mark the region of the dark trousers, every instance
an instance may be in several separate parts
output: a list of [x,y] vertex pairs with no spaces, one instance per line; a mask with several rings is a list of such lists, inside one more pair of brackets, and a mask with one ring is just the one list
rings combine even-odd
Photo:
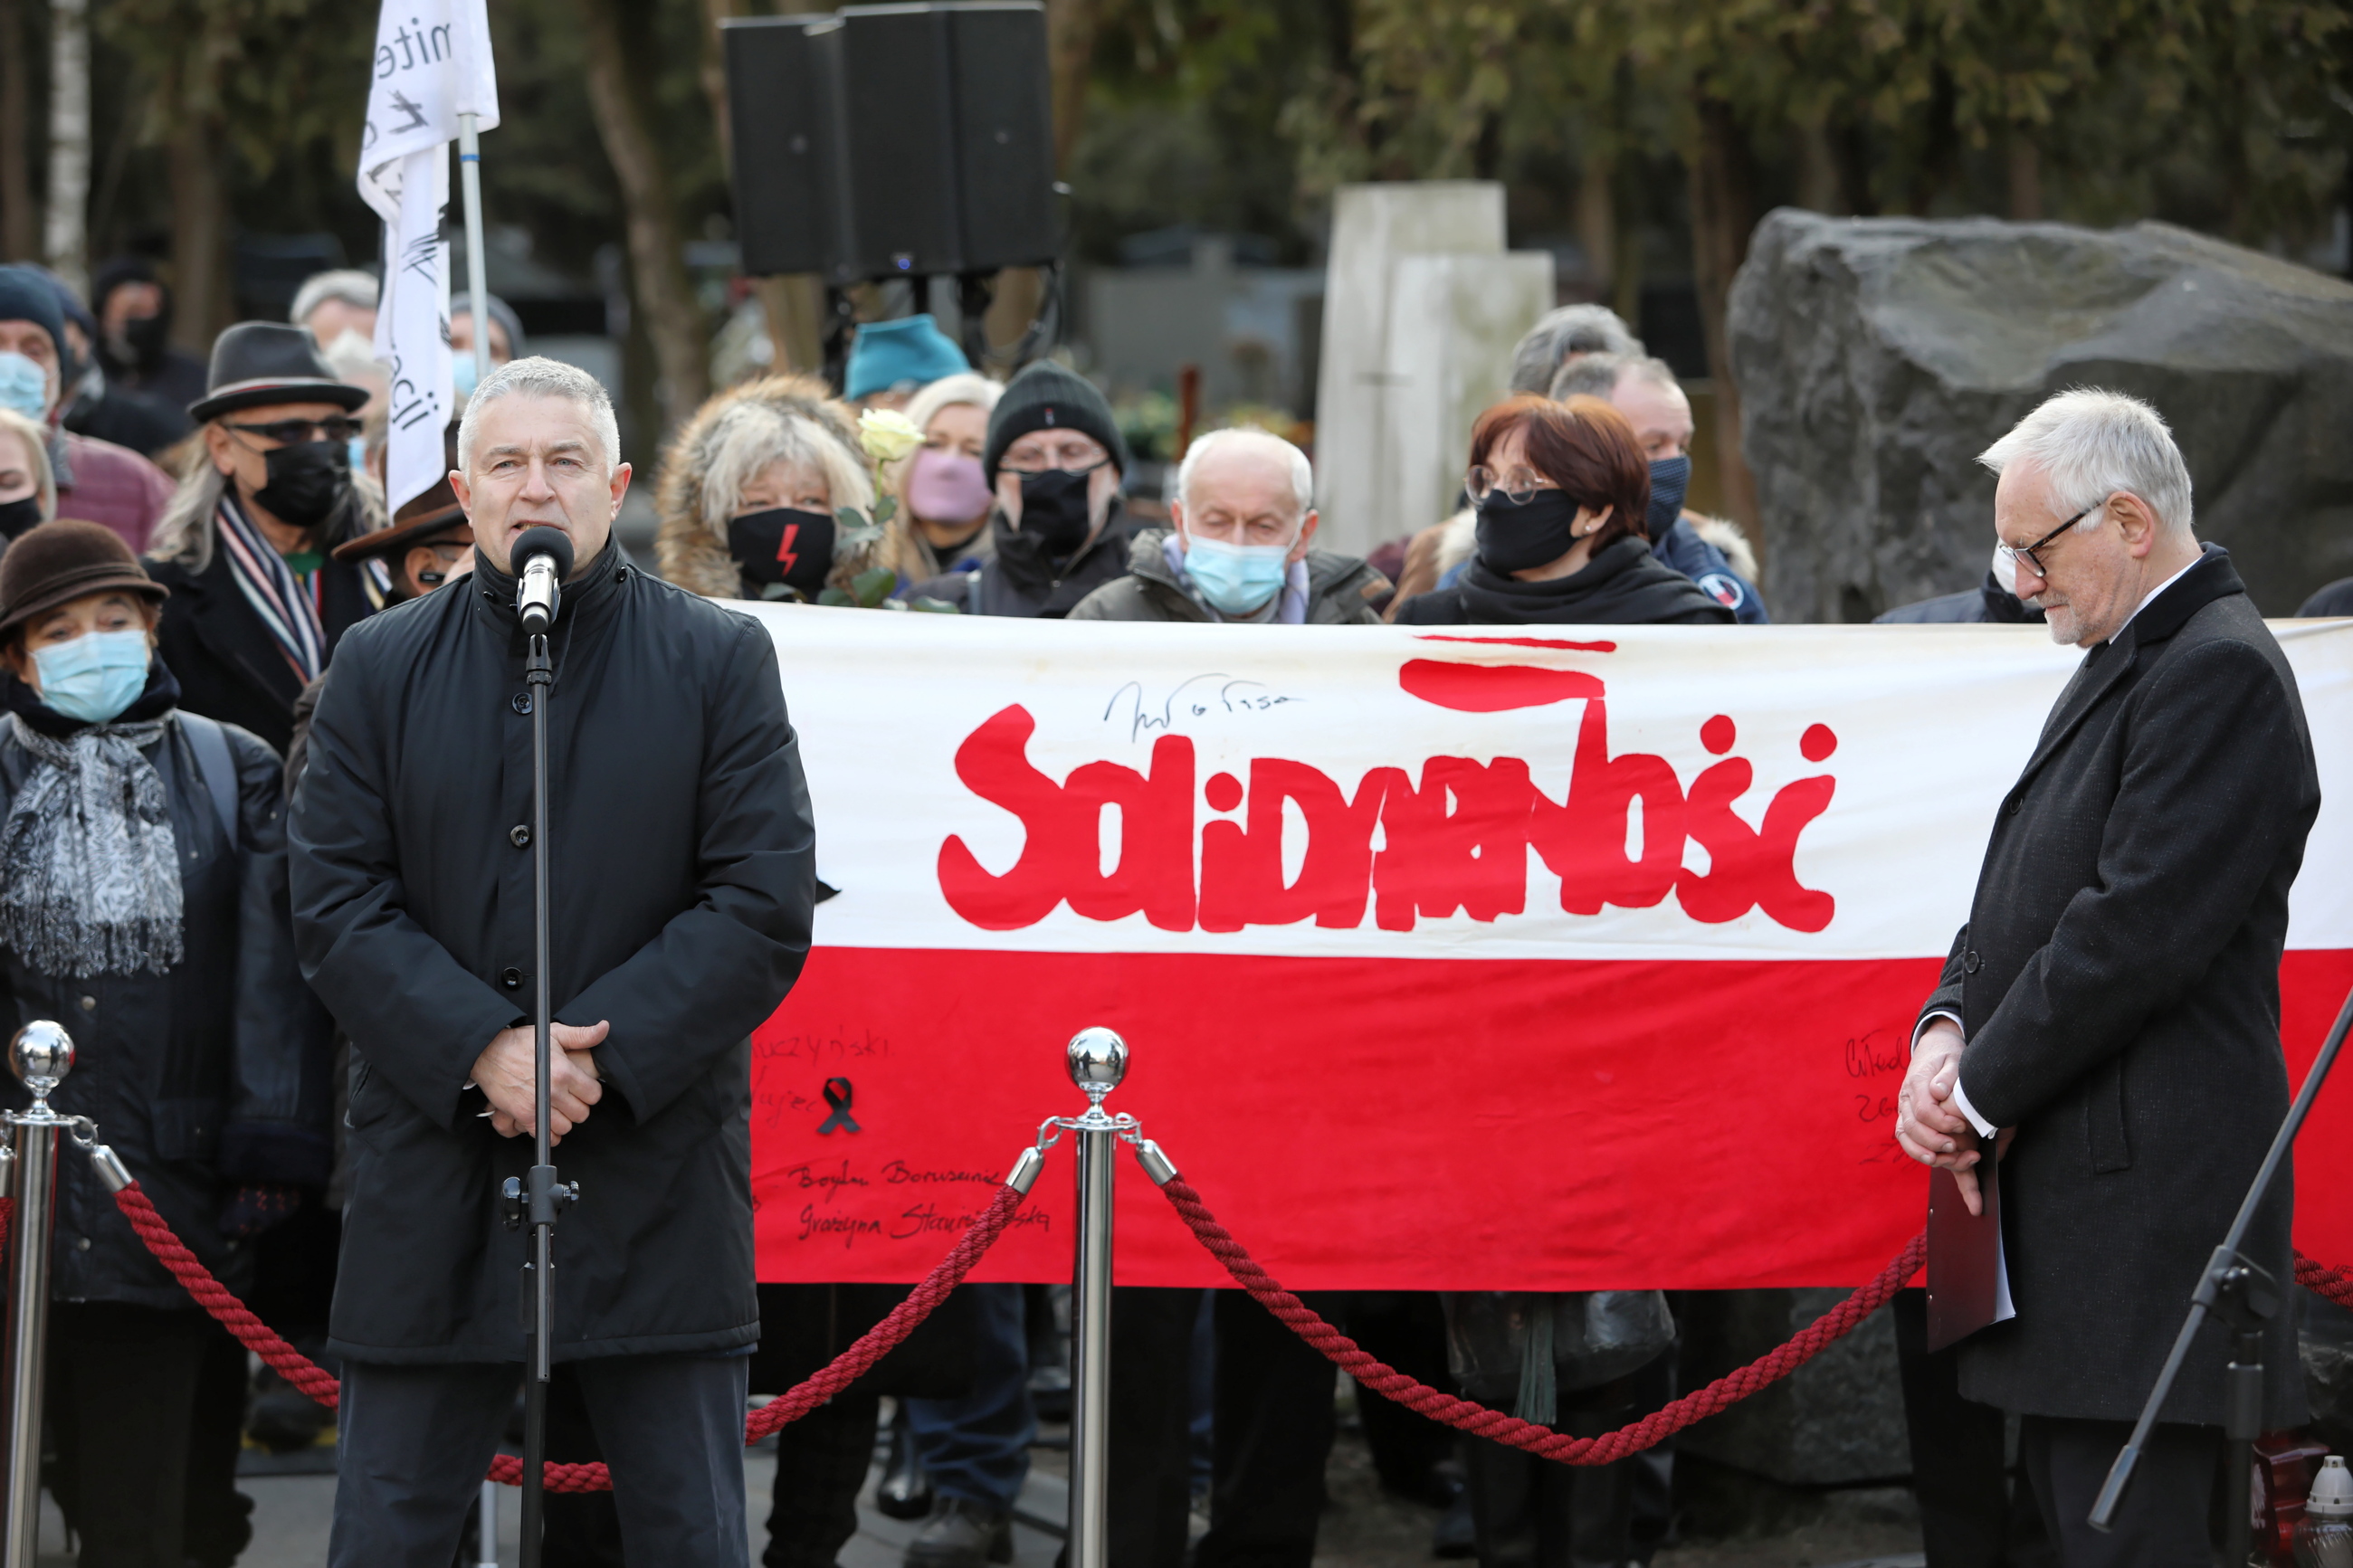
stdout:
[[55,1302],[51,1306],[46,1405],[58,1452],[49,1487],[79,1538],[83,1568],[183,1568],[191,1420],[213,1325],[196,1311],[167,1311],[113,1302]]
[[[1324,1469],[1335,1434],[1333,1401],[1337,1368],[1241,1291],[1219,1290],[1212,1306],[1216,1356],[1210,1530],[1198,1546],[1196,1568],[1308,1568],[1324,1497]],[[1110,1433],[1110,1544],[1112,1568],[1181,1568],[1185,1555],[1190,1492],[1189,1380],[1192,1331],[1202,1293],[1195,1289],[1124,1287],[1113,1290]],[[1446,1429],[1366,1394],[1366,1429],[1385,1482],[1421,1496],[1451,1440]],[[1366,1349],[1433,1384],[1443,1380],[1442,1321],[1429,1312],[1366,1313]],[[1307,1294],[1304,1303],[1335,1322],[1347,1319],[1356,1302],[1349,1292]]]
[[2059,1560],[2051,1547],[2030,1485],[2022,1479],[2013,1488],[2005,1458],[2005,1415],[2000,1410],[1966,1399],[1958,1392],[1958,1347],[1932,1353],[1926,1350],[1926,1292],[1914,1288],[1897,1292],[1893,1308],[1915,1494],[1920,1510],[1927,1568],[2054,1568]]
[[856,1499],[873,1459],[879,1420],[879,1395],[853,1387],[780,1430],[767,1543],[761,1559],[764,1568],[833,1568],[839,1552],[858,1531]]
[[[1482,1568],[1620,1568],[1630,1560],[1632,1504],[1637,1460],[1630,1458],[1599,1467],[1570,1467],[1484,1439],[1469,1438],[1464,1445],[1478,1559]],[[1562,1394],[1556,1429],[1580,1436],[1597,1436],[1633,1418],[1631,1377],[1598,1389]]]
[[2021,1458],[2063,1568],[2208,1568],[2215,1561],[2210,1521],[2222,1447],[2220,1427],[2159,1424],[2143,1453],[2111,1532],[2093,1530],[2087,1517],[2117,1454],[2130,1436],[2131,1422],[2027,1416],[2021,1420]]
[[[328,1558],[333,1568],[449,1568],[471,1503],[513,1407],[520,1369],[510,1363],[411,1366],[348,1363],[343,1366],[337,1490]],[[677,1568],[749,1568],[741,1452],[748,1361],[743,1356],[601,1357],[570,1365],[599,1448],[614,1472],[616,1516],[624,1552],[631,1562]]]

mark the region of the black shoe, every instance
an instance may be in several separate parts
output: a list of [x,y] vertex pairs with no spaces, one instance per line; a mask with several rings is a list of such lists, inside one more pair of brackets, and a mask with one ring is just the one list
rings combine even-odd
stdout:
[[903,1521],[926,1518],[933,1510],[935,1492],[917,1453],[910,1425],[902,1405],[889,1428],[889,1450],[881,1479],[878,1484],[874,1506],[888,1518]]
[[1433,1556],[1443,1559],[1469,1559],[1476,1554],[1475,1528],[1466,1489],[1440,1517],[1433,1531],[1430,1550]]
[[1013,1560],[1010,1514],[988,1505],[956,1497],[942,1496],[930,1520],[909,1544],[904,1554],[905,1568],[983,1568],[984,1563],[1007,1564]]

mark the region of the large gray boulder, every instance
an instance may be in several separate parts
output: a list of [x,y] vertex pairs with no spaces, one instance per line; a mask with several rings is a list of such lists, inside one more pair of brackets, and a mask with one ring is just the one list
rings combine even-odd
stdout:
[[2073,386],[2112,387],[2149,400],[2171,424],[2193,475],[2197,533],[2226,546],[2263,612],[2284,616],[2324,583],[2353,573],[2353,284],[2172,226],[2150,222],[2112,231],[1990,220],[1835,219],[1784,208],[1762,221],[1729,295],[1731,357],[1743,406],[1744,450],[1756,477],[1767,552],[1765,593],[1778,620],[1862,621],[1892,606],[1979,584],[1991,554],[1993,478],[1974,458],[2044,396]]

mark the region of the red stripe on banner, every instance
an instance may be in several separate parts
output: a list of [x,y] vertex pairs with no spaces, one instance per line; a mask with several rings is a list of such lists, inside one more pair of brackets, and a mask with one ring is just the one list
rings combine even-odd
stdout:
[[[786,1005],[754,1037],[754,1187],[762,1279],[913,1281],[979,1211],[1042,1117],[1083,1109],[1062,1068],[1063,1042],[1089,1024],[1118,1028],[1134,1052],[1129,1077],[1108,1106],[1137,1116],[1250,1251],[1292,1289],[1694,1289],[1852,1284],[1869,1278],[1924,1220],[1926,1174],[1896,1155],[1890,1131],[1913,1018],[1938,962],[1547,962],[819,949]],[[2319,1258],[2353,1259],[2353,1083],[2323,1096],[2300,1160],[2299,1246]],[[1207,1285],[1222,1279],[1125,1155],[1121,1160],[1116,1277],[1124,1283]],[[1049,1281],[1071,1276],[1071,1173],[1067,1138],[1020,1215],[975,1278]],[[2299,1079],[2353,977],[2353,952],[2294,952],[2284,967],[2288,1056]]]

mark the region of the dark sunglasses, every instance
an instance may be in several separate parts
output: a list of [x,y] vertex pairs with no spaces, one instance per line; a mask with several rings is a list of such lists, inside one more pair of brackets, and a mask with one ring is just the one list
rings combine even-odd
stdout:
[[303,445],[316,440],[346,444],[363,434],[364,426],[361,421],[342,415],[320,420],[288,419],[259,424],[231,423],[227,426],[229,429],[262,436],[282,446]]

